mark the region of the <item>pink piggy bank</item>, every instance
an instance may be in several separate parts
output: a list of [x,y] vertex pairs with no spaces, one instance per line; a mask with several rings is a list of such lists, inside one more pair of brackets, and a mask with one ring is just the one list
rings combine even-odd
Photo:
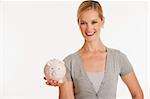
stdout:
[[63,81],[65,77],[66,72],[65,63],[62,61],[56,59],[52,59],[48,61],[44,68],[44,73],[47,80],[51,80],[50,79],[58,81],[59,83],[63,83]]

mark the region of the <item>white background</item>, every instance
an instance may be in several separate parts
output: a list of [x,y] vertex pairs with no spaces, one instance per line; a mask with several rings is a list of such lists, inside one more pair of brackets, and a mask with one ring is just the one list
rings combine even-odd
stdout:
[[[51,87],[46,85],[43,79],[44,75],[43,70],[45,64],[49,59],[54,58],[62,59],[66,56],[78,50],[82,46],[83,42],[83,38],[79,30],[76,20],[76,15],[77,9],[81,1],[20,1],[0,1],[0,43],[2,46],[0,50],[0,60],[0,98],[3,99],[53,99],[58,99],[58,87]],[[104,28],[101,33],[101,37],[104,43],[108,47],[115,48],[120,50],[125,53],[128,57],[133,66],[135,72],[142,88],[146,99],[150,98],[148,95],[148,90],[150,90],[150,86],[148,86],[148,72],[150,68],[148,66],[148,47],[147,49],[148,41],[148,6],[146,1],[100,1],[103,7],[105,19],[105,24]],[[131,98],[130,94],[127,88],[123,82],[119,78],[117,94],[117,99],[127,99]]]

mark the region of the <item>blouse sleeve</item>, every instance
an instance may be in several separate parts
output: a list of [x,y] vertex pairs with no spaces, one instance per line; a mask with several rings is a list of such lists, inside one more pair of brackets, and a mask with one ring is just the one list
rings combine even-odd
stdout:
[[133,68],[130,62],[127,57],[124,53],[120,52],[119,55],[119,60],[120,72],[120,76],[123,76],[133,71]]
[[72,80],[71,75],[71,69],[70,71],[71,61],[70,56],[67,56],[67,57],[63,59],[63,60],[65,64],[66,69],[66,73],[65,77],[68,81]]

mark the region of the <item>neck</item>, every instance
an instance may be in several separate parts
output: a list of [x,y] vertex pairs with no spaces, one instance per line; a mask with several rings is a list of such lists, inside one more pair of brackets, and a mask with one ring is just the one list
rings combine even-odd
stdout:
[[89,52],[98,52],[96,51],[105,52],[106,50],[106,49],[104,45],[101,41],[100,38],[99,40],[90,42],[86,42],[85,40],[85,42],[82,48],[80,48],[84,51]]

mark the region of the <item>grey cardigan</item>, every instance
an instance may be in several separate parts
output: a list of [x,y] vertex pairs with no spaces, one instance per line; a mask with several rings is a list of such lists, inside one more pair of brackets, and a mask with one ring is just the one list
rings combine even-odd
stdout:
[[71,80],[73,82],[73,86],[75,99],[116,99],[117,84],[118,80],[118,75],[122,76],[128,74],[128,73],[133,71],[133,69],[128,59],[125,54],[124,54],[118,50],[109,48],[107,48],[106,66],[105,67],[104,77],[99,88],[98,92],[95,91],[92,84],[89,79],[85,71],[84,72],[83,64],[80,57],[79,52],[79,51],[76,52],[67,56],[64,60],[66,67],[67,71],[66,76],[67,80]]

